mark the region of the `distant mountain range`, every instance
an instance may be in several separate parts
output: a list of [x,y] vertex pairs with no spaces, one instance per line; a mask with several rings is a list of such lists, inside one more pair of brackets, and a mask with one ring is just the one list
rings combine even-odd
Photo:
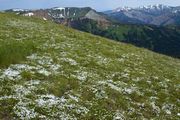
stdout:
[[176,7],[166,6],[167,5],[157,4],[159,5],[154,5],[144,6],[136,8],[125,7],[121,7],[113,10],[103,12],[106,14],[110,17],[117,21],[117,22],[122,23],[140,24],[146,24],[159,25],[163,26],[165,25],[169,25],[173,24],[180,25],[180,6]]
[[98,12],[95,10],[89,7],[80,8],[74,7],[64,7],[66,8],[56,7],[48,9],[33,10],[19,9],[14,9],[6,10],[6,12],[14,12],[21,15],[28,16],[35,16],[43,18],[45,20],[52,20],[58,23],[66,23],[71,24],[72,21],[79,19],[89,19],[97,21],[103,23],[108,23],[113,21],[114,22],[124,24],[146,24],[162,26],[171,25],[180,25],[180,6],[176,7],[173,7],[160,4],[156,4],[158,5],[152,5],[139,7],[135,8],[127,7],[120,7],[113,10],[111,10],[103,12]]

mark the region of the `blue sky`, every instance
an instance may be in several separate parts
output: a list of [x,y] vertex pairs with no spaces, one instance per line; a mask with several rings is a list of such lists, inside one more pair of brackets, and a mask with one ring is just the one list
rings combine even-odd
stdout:
[[16,8],[24,8],[31,9],[46,8],[57,7],[55,6],[64,7],[73,7],[71,6],[79,7],[83,7],[88,6],[93,8],[99,11],[109,10],[112,9],[123,6],[137,7],[138,6],[154,4],[162,4],[174,6],[180,6],[180,0],[0,0],[0,8],[1,10],[5,9]]

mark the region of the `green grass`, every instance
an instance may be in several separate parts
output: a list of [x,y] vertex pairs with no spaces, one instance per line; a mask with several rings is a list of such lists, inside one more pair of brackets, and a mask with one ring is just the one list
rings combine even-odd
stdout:
[[8,67],[9,65],[19,63],[19,61],[22,61],[26,59],[26,56],[31,54],[35,51],[35,47],[36,47],[34,43],[32,42],[34,41],[15,41],[7,40],[9,41],[4,41],[0,42],[0,67]]
[[6,14],[0,13],[0,106],[0,119],[61,119],[65,118],[70,119],[85,119],[89,120],[94,119],[112,119],[119,116],[123,119],[138,119],[179,120],[179,96],[180,60],[154,53],[150,51],[127,44],[117,42],[107,39],[71,29],[54,23],[33,18],[22,17],[11,14]]

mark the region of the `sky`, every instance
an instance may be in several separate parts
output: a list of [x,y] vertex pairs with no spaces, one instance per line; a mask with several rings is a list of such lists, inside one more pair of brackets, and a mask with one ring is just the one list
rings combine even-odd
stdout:
[[162,4],[166,5],[175,6],[180,6],[180,0],[0,0],[0,10],[3,10],[13,8],[33,9],[45,8],[60,7],[91,7],[96,10],[99,11],[111,10],[116,8],[119,7],[127,6],[132,7],[136,7],[146,5]]

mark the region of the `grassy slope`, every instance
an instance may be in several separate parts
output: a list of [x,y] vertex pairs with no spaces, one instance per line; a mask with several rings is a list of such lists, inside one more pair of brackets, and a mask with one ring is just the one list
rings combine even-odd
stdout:
[[139,48],[129,45],[116,42],[110,40],[74,30],[60,25],[32,18],[19,17],[14,15],[0,13],[0,54],[6,57],[0,57],[0,119],[33,119],[60,119],[64,118],[71,119],[114,119],[118,118],[125,119],[141,119],[146,118],[179,120],[179,108],[179,95],[180,61],[175,59],[154,53],[144,49]]
[[176,58],[180,58],[180,34],[180,30],[177,26],[159,27],[158,26],[138,25],[128,24],[130,25],[112,23],[112,25],[108,25],[107,23],[98,23],[95,21],[87,19],[82,19],[84,20],[76,20],[72,22],[71,27],[83,31],[104,37],[122,42],[129,43],[135,45],[139,47],[147,48],[148,49],[162,54],[171,56]]

